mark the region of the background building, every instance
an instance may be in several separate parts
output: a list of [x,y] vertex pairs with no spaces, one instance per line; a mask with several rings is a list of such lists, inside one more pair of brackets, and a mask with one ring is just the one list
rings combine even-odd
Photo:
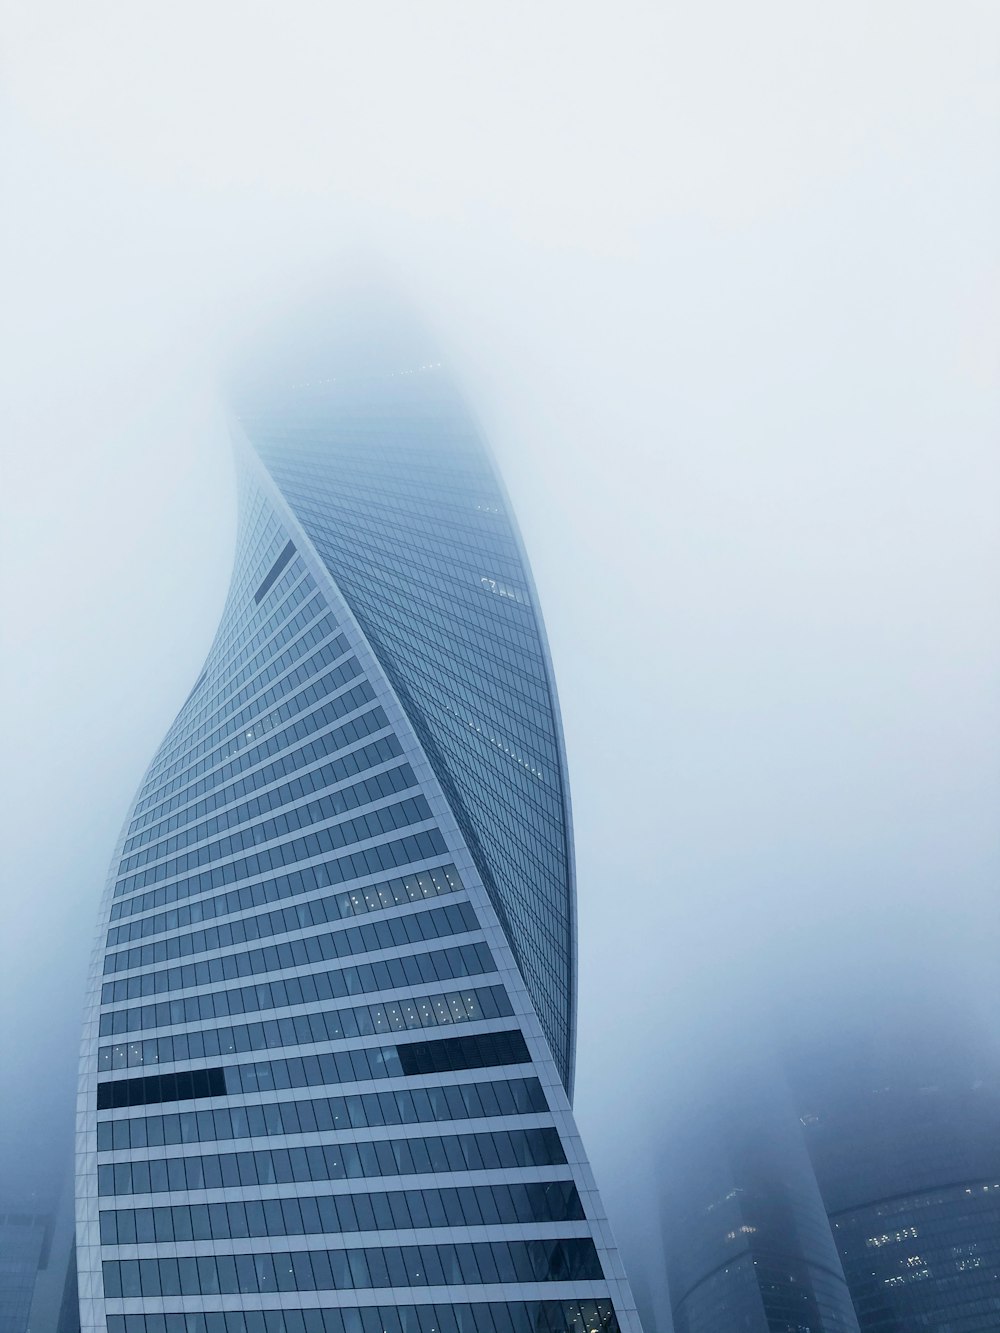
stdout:
[[45,1259],[36,1276],[27,1326],[27,1333],[79,1333],[79,1310],[76,1280],[75,1250],[74,1183],[72,1172],[67,1169],[57,1203],[52,1213],[49,1241],[46,1247]]
[[773,1063],[763,1059],[751,1067],[735,1064],[704,1079],[702,1097],[691,1101],[683,1125],[675,1125],[663,1176],[664,1230],[674,1330],[684,1333],[858,1333],[858,1325],[823,1204],[794,1112]]
[[[9,1154],[7,1176],[0,1199],[0,1316],[2,1333],[79,1333],[78,1308],[76,1297],[74,1254],[74,1186],[70,1135],[47,1137],[41,1130],[36,1143],[44,1156],[23,1151],[17,1155],[4,1145]],[[33,1190],[25,1187],[33,1181],[44,1187]]]
[[390,322],[352,322],[340,342],[308,336],[281,359],[268,352],[239,398],[240,521],[232,587],[207,664],[149,768],[123,831],[102,909],[82,1051],[77,1142],[77,1255],[82,1329],[114,1333],[370,1333],[506,1333],[635,1330],[635,1311],[570,1111],[575,1027],[574,893],[566,779],[554,689],[535,597],[506,499],[470,417],[425,341]]
[[761,1039],[729,1044],[693,1073],[686,1097],[678,1097],[668,1118],[669,1150],[662,1179],[670,1299],[675,1333],[728,1329],[764,1333],[815,1333],[829,1329],[860,1329],[861,1333],[990,1333],[1000,1327],[1000,1080],[994,1042],[979,1035],[961,1004],[924,1000],[879,1021],[844,1022],[835,1037],[808,1018],[806,1040],[786,1039],[779,1055]]
[[796,1088],[805,1138],[864,1333],[908,1333],[912,1330],[985,1333],[1000,1327],[1000,1071],[987,1043],[979,1041],[967,1022],[954,1024],[932,1015],[919,1022],[895,1023],[890,1030],[861,1032],[827,1049],[824,1061],[800,1055],[789,1066]]
[[37,1212],[37,1201],[9,1199],[0,1203],[0,1333],[26,1333],[37,1277],[48,1261],[53,1221],[51,1212]]

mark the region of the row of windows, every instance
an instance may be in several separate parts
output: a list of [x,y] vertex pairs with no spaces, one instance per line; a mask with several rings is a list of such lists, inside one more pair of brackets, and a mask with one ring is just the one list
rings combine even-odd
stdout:
[[[508,624],[502,627],[507,632],[502,639],[497,633],[499,627],[495,617],[482,614],[482,606],[467,604],[460,619],[454,616],[454,605],[447,619],[430,607],[423,608],[419,621],[414,622],[414,636],[423,641],[423,651],[440,641],[445,633],[450,645],[461,650],[463,657],[475,661],[478,678],[490,697],[502,697],[537,731],[547,735],[552,729],[550,702],[545,683],[545,670],[536,639],[532,649],[525,651],[525,636],[520,625]],[[397,618],[405,605],[398,596],[394,606],[387,605],[387,618]],[[464,577],[473,581],[480,563],[478,559],[467,566]],[[452,584],[449,591],[459,591],[458,584]],[[523,626],[528,616],[517,616]],[[426,587],[426,575],[422,574],[420,581]],[[460,591],[468,593],[466,584]]]
[[[322,706],[304,714],[277,732],[273,728],[280,714],[287,716],[284,705],[260,720],[227,748],[223,747],[176,778],[163,790],[170,792],[182,789],[183,800],[188,800],[205,793],[320,730],[330,723],[374,700],[374,691],[367,680],[363,680],[350,689],[326,701]],[[249,740],[256,741],[248,748],[243,748]],[[263,733],[265,739],[256,739]]]
[[[149,827],[133,841],[137,849],[119,865],[119,874],[138,868],[233,825],[258,817],[261,813],[330,785],[343,776],[350,776],[362,770],[362,766],[356,763],[349,770],[338,775],[337,766],[325,770],[323,776],[327,780],[318,780],[315,774],[300,777],[297,784],[287,784],[279,790],[247,802],[233,810],[197,823],[193,821],[225,804],[227,789],[231,799],[234,786],[252,790],[263,785],[259,779],[251,781],[245,779],[226,788],[216,788],[211,797],[185,809]],[[306,677],[343,654],[345,641],[341,635],[336,641],[321,648],[309,661],[296,669],[295,676],[300,672]],[[262,730],[271,730],[269,720]],[[254,722],[254,729],[260,730],[259,724]]]
[[[540,757],[504,739],[503,729],[482,718],[482,710],[474,704],[451,704],[443,697],[441,685],[433,680],[423,683],[429,722],[453,755],[468,772],[481,774],[474,781],[480,789],[484,783],[507,802],[518,818],[530,820],[525,828],[505,823],[506,833],[531,833],[527,843],[533,855],[543,856],[551,848],[560,848],[563,836],[563,814],[557,775],[558,758],[554,746]],[[532,846],[533,840],[540,840],[541,846]]]
[[225,1097],[232,1089],[227,1087],[226,1072],[222,1066],[183,1070],[128,1079],[104,1079],[97,1083],[96,1107],[97,1111],[136,1106]]
[[[247,646],[252,652],[262,640],[262,634],[253,632],[267,620],[288,613],[289,590],[302,581],[312,589],[316,586],[302,562],[293,560],[280,574],[268,607],[259,608],[250,601],[254,587],[281,543],[286,540],[286,533],[276,524],[270,503],[255,493],[251,502],[242,477],[237,478],[241,491],[238,498],[238,528],[234,558],[234,570],[216,639],[213,643],[212,654],[216,658],[217,684],[224,683],[223,677],[232,672],[247,658]],[[269,516],[265,524],[247,517],[251,503],[256,508],[261,505]]]
[[138,1160],[98,1166],[98,1193],[101,1197],[304,1183],[337,1180],[563,1165],[567,1162],[555,1128],[529,1128],[349,1143]]
[[431,1074],[494,1065],[525,1063],[529,1058],[526,1044],[520,1029],[499,1032],[476,1034],[441,1040],[408,1043],[397,1048],[400,1063],[405,1075]]
[[[225,701],[217,697],[211,697],[202,711],[202,716],[214,707],[216,718],[222,716],[224,707],[237,707],[248,700],[267,682],[274,679],[318,644],[335,632],[337,624],[330,615],[323,615],[305,630],[292,646],[269,663],[254,680]],[[152,823],[149,814],[143,819],[134,821],[122,851],[127,854],[156,836],[179,826],[185,820],[182,815]],[[163,749],[164,757],[176,754],[198,736],[205,734],[213,719],[196,728],[191,725],[171,736],[169,749]],[[330,652],[334,645],[330,644],[325,661],[332,661],[346,650],[345,646]],[[267,660],[267,652],[259,655],[260,660]],[[144,787],[153,780],[148,774]]]
[[[531,687],[522,670],[512,670],[498,662],[498,639],[484,637],[485,633],[496,636],[496,625],[485,631],[468,622],[458,627],[463,653],[464,672],[452,654],[442,655],[438,650],[446,637],[451,642],[455,636],[454,607],[449,614],[425,605],[416,620],[413,611],[413,591],[426,594],[426,579],[401,588],[386,584],[376,594],[367,588],[361,591],[370,614],[378,616],[378,629],[398,643],[412,641],[423,679],[437,684],[435,694],[453,699],[465,709],[473,709],[484,722],[504,733],[510,744],[536,755],[549,753],[554,735],[554,721],[542,686]],[[468,686],[470,668],[474,668],[478,688]]]
[[[306,630],[283,654],[262,671],[258,677],[231,699],[225,709],[218,708],[214,718],[227,718],[204,741],[181,752],[180,763],[186,763],[249,725],[251,735],[275,703],[312,678],[325,667],[342,658],[350,651],[349,643],[343,633],[324,643],[336,626],[331,617],[323,616]],[[350,671],[345,675],[340,670],[330,674],[326,679],[352,679],[358,671]],[[142,836],[131,840],[138,845],[149,841],[151,831],[147,828]],[[229,713],[229,709],[245,700],[251,700],[238,712]],[[261,693],[257,694],[269,680],[277,682]],[[123,863],[119,870],[124,871],[132,867]],[[270,730],[274,723],[270,720],[265,729]],[[203,734],[207,725],[195,734]],[[322,645],[310,652],[316,644]]]
[[[347,794],[335,793],[301,807],[295,807],[284,813],[178,856],[173,857],[119,881],[114,895],[127,894],[134,888],[147,886],[189,871],[242,850],[246,850],[334,816],[338,812],[339,796]],[[362,840],[365,827],[373,830],[366,836],[376,836],[380,830],[378,823],[367,823],[363,818],[340,825],[345,831],[339,841],[335,840],[321,850],[332,850],[349,842]],[[355,797],[345,809],[362,805],[385,794],[380,792],[373,798],[365,792],[366,783],[347,789]]]
[[[456,868],[451,864],[360,887],[256,916],[246,916],[210,928],[105,955],[105,972],[125,971],[178,957],[211,951],[262,938],[415,903],[460,890],[463,886]],[[187,924],[196,908],[205,919],[251,909],[263,902],[315,890],[316,874],[310,869],[257,886],[248,886],[185,908],[110,930],[109,944],[118,943],[117,934],[127,932],[132,926],[160,923],[163,930]],[[188,912],[187,922],[177,920],[181,912]]]
[[[478,929],[478,922],[470,903],[463,901],[438,908],[422,907],[404,915],[378,919],[360,926],[343,926],[330,933],[286,941],[245,952],[218,955],[193,963],[160,970],[150,970],[103,985],[101,1003],[106,1004],[266,972],[284,970],[362,953],[401,947]],[[278,918],[275,924],[284,930],[297,930],[312,924],[310,911],[290,909],[269,915]],[[262,918],[252,918],[252,924],[258,928]],[[286,913],[292,924],[283,924]],[[316,904],[304,904],[306,909]]]
[[[530,1064],[527,1046],[519,1028],[500,1032],[474,1034],[380,1047],[367,1047],[231,1065],[220,1071],[182,1071],[172,1074],[100,1081],[97,1090],[98,1109],[159,1103],[172,1099],[167,1083],[197,1082],[221,1072],[227,1093],[266,1093],[304,1087],[332,1086],[419,1075]],[[209,1084],[197,1095],[193,1087],[176,1088],[176,1099],[213,1095]]]
[[[191,776],[212,766],[223,752],[228,741],[246,728],[256,726],[264,715],[271,714],[273,718],[287,718],[302,710],[302,700],[308,696],[308,688],[289,698],[290,694],[318,671],[329,658],[314,653],[308,660],[303,660],[304,649],[300,640],[292,645],[286,654],[287,664],[296,663],[293,669],[264,691],[257,694],[261,681],[252,689],[240,692],[250,700],[236,712],[232,710],[233,700],[216,709],[211,719],[212,729],[202,726],[171,751],[179,757],[168,767],[162,767],[162,761],[158,761],[143,787],[184,770]],[[345,635],[338,635],[339,657],[350,650]],[[295,619],[307,624],[310,618],[304,608]],[[317,615],[323,604],[318,597],[310,614]],[[339,670],[329,674],[328,679],[333,680],[343,675]],[[350,673],[342,679],[352,678]]]
[[261,1294],[326,1290],[350,1290],[601,1280],[603,1276],[594,1241],[588,1238],[354,1248],[343,1250],[307,1250],[290,1252],[109,1261],[103,1263],[105,1298],[122,1298],[217,1294]]
[[[226,701],[220,695],[227,689],[232,691],[274,653],[280,644],[276,639],[255,657],[256,665],[240,671],[239,667],[276,629],[315,587],[309,575],[305,575],[291,598],[288,593],[299,576],[293,570],[280,580],[280,601],[276,602],[268,620],[260,625],[252,640],[247,641],[246,634],[254,625],[236,608],[235,581],[231,586],[211,655],[211,663],[214,673],[209,690],[201,691],[209,675],[209,661],[205,665],[156,753],[149,772],[157,771],[195,735],[203,735],[212,723],[210,715]],[[238,538],[235,565],[240,567],[246,545]],[[191,704],[200,692],[200,703]]]
[[[229,836],[146,870],[133,879],[146,883],[183,873],[214,861],[222,861],[210,872],[211,888],[220,887],[301,861],[332,853],[347,845],[365,841],[432,818],[426,797],[418,795],[269,847],[262,847],[251,856],[237,857],[235,853],[245,851],[285,834],[295,828],[310,827],[319,817],[325,798]],[[164,889],[165,901],[175,901],[201,891],[202,876],[177,881]],[[148,896],[144,894],[122,906],[131,907]]]
[[[186,719],[184,729],[168,736],[145,777],[143,789],[146,794],[138,804],[129,832],[135,832],[143,816],[148,820],[152,805],[162,804],[166,795],[182,786],[185,778],[175,778],[165,784],[156,780],[176,773],[187,759],[173,760],[174,755],[193,738],[205,735],[225,708],[232,703],[232,698],[215,693],[251,677],[257,666],[313,622],[323,606],[311,579],[307,577],[289,593],[285,606],[278,609],[232,660],[226,669],[231,669],[268,638],[278,624],[287,621],[263,651],[227,684],[222,681],[222,671],[219,666],[206,700],[194,714]],[[285,620],[308,596],[309,600],[290,620]],[[236,634],[245,633],[246,625],[237,626]],[[206,718],[196,727],[190,724],[200,718]]]
[[621,1333],[611,1300],[587,1299],[570,1301],[528,1301],[406,1305],[394,1302],[390,1305],[330,1308],[242,1310],[106,1316],[108,1333]]
[[[315,741],[284,756],[247,776],[213,790],[210,795],[149,827],[130,842],[134,848],[189,824],[193,821],[256,791],[273,781],[291,774],[298,775],[295,783],[286,786],[295,798],[354,776],[400,755],[402,751],[396,736],[390,735],[324,765],[320,769],[304,773],[300,772],[317,758]],[[323,753],[332,752],[342,747],[331,743],[325,747]]]
[[[300,877],[287,876],[276,879],[273,895],[266,893],[271,884],[254,885],[250,903],[256,905],[309,890],[295,885],[309,885],[314,888],[366,877],[413,862],[431,858],[448,850],[441,835],[435,829],[391,843],[383,843],[364,851],[326,860],[322,865],[304,868]],[[236,862],[230,862],[202,874],[115,905],[126,909],[126,915],[137,914],[163,903],[223,886],[234,878],[255,878],[283,863],[277,859],[278,848],[271,852],[266,850]],[[308,839],[298,839],[294,845],[304,844],[309,855],[319,855],[307,850],[318,844],[316,836],[310,834]],[[189,920],[204,919],[211,914],[202,903],[190,915]],[[185,918],[178,914],[178,924],[186,924]],[[410,808],[412,799],[402,804]],[[403,807],[391,807],[396,812]]]
[[994,1330],[1000,1314],[1000,1183],[995,1178],[975,1183],[949,1186],[891,1199],[838,1214],[834,1222],[834,1235],[858,1314],[865,1327]]
[[306,1133],[327,1132],[401,1124],[437,1122],[546,1112],[548,1108],[539,1080],[533,1078],[387,1091],[243,1106],[220,1107],[196,1111],[99,1121],[97,1128],[97,1151],[117,1151],[198,1142],[209,1142]]
[[578,1221],[586,1220],[576,1187],[571,1180],[312,1196],[104,1211],[100,1213],[101,1245],[150,1244],[288,1236],[350,1234],[360,1232]]
[[[412,497],[433,500],[446,517],[449,529],[462,521],[468,533],[506,526],[506,522],[482,524],[483,505],[489,503],[497,514],[505,513],[494,474],[487,466],[466,411],[448,378],[437,374],[428,380],[401,379],[393,372],[390,378],[352,384],[341,381],[336,405],[331,400],[315,406],[313,418],[289,420],[289,405],[283,405],[280,427],[293,426],[293,432],[282,429],[277,440],[254,438],[258,450],[275,476],[280,469],[329,486],[330,479],[319,470],[335,460],[338,481],[343,480],[348,491],[378,476],[385,478],[393,513],[403,519],[408,511],[425,517],[425,507],[412,504]],[[335,459],[327,458],[334,419],[337,425]],[[355,390],[353,401],[345,403],[347,389]]]
[[[211,801],[221,804],[252,791],[289,772],[294,772],[314,761],[334,753],[349,743],[344,728],[336,729],[282,755],[272,763],[262,765],[262,761],[294,741],[287,736],[290,728],[269,739],[267,746],[243,753],[237,760],[184,787],[147,814],[146,823],[175,811],[182,811],[177,817],[182,820],[188,818],[186,808],[200,797],[208,797],[193,808],[197,810],[215,808]],[[354,740],[388,725],[382,708],[370,710],[381,716],[379,725],[370,725],[356,733]],[[303,734],[310,735],[322,727],[322,722],[309,726]],[[254,770],[245,778],[238,777],[249,769]]]
[[[313,771],[179,832],[134,854],[120,869],[126,870],[149,864],[164,856],[250,821],[258,821],[264,814],[329,786],[329,782],[321,780],[321,775]],[[375,801],[414,785],[414,777],[407,763],[360,782],[325,793],[321,799],[258,824],[251,842],[243,841],[244,848]],[[215,859],[209,854],[205,860]]]
[[441,950],[397,956],[372,962],[222,990],[214,991],[103,1013],[100,1018],[100,1036],[109,1035],[310,1004],[366,993],[375,993],[481,975],[495,970],[492,955],[486,943],[470,943]]
[[311,1044],[507,1016],[513,1012],[505,988],[499,986],[427,996],[422,996],[331,1011],[320,1011],[256,1023],[181,1033],[99,1048],[98,1070],[191,1060],[245,1052]]
[[[269,711],[272,722],[289,718],[333,688],[329,685],[319,693],[313,692],[322,683],[318,681],[274,708],[269,707],[289,692],[282,684],[276,685],[251,705],[230,716],[210,733],[193,745],[188,745],[175,762],[150,776],[159,783],[161,790],[170,791],[175,783],[181,784],[206,771],[226,756],[226,745],[246,724],[254,722],[262,713]],[[311,616],[304,607],[291,623],[301,622],[300,629],[309,623]],[[163,778],[171,778],[170,782],[162,783]]]
[[[353,876],[335,873],[331,867],[350,867],[353,858],[345,858],[305,867],[287,874],[266,879],[220,894],[109,928],[107,942],[109,948],[154,934],[179,929],[197,922],[241,912],[245,913],[275,901],[312,892],[349,879],[366,877],[369,872],[363,870]],[[339,904],[330,920],[402,904],[387,901],[370,902],[374,887],[381,891],[381,884],[360,886],[325,901]],[[164,956],[179,956],[183,953],[200,951],[201,946],[182,950]],[[444,845],[444,839],[433,829],[431,841]],[[189,937],[197,941],[209,938],[206,932]],[[407,899],[414,901],[434,894],[421,893]],[[238,930],[238,923],[228,923],[223,929]],[[426,859],[428,852],[408,859]],[[257,936],[250,934],[245,938],[255,938],[267,932],[261,930]],[[392,864],[400,865],[405,862],[397,857]],[[426,842],[427,834],[415,835]],[[409,845],[413,838],[401,840]],[[220,944],[226,942],[220,935]],[[324,917],[313,923],[320,924]],[[234,935],[235,942],[242,941]]]
[[227,1066],[226,1071],[227,1086],[233,1091],[252,1093],[370,1081],[380,1079],[528,1064],[531,1059],[521,1030],[513,1029],[383,1047],[372,1047]]
[[[272,545],[272,532],[276,540],[284,535],[275,533],[273,519],[248,521],[243,509],[245,496],[240,495],[240,522],[234,561],[234,573],[216,637],[202,677],[212,674],[208,689],[203,692],[198,707],[182,710],[157,753],[157,761],[167,754],[167,741],[181,742],[217,705],[217,695],[247,679],[276,648],[273,636],[303,601],[315,594],[316,586],[309,573],[296,566],[285,572],[279,581],[277,597],[270,611],[253,613],[245,603],[247,586],[259,573],[258,563]],[[190,697],[194,697],[201,684],[200,679]],[[254,503],[259,509],[261,502],[259,497]],[[197,734],[204,734],[203,724]]]

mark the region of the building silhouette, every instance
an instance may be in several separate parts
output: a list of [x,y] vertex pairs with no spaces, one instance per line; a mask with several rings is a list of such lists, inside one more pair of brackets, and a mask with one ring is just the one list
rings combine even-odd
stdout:
[[557,703],[535,594],[507,499],[470,414],[423,335],[377,313],[264,353],[234,389],[240,515],[232,587],[205,667],[147,771],[121,835],[103,904],[86,1016],[78,1097],[76,1254],[83,1333],[535,1333],[632,1333],[637,1318],[570,1109],[575,1035],[575,915],[569,806]]
[[823,1202],[794,1111],[775,1066],[760,1054],[749,1067],[736,1060],[707,1077],[687,1106],[681,1123],[673,1125],[664,1174],[664,1231],[674,1333],[859,1333],[859,1327]]
[[36,1276],[26,1333],[79,1333],[79,1308],[76,1284],[74,1206],[74,1184],[72,1175],[67,1169],[52,1215],[44,1258]]
[[889,1333],[991,1333],[1000,1327],[1000,1071],[991,1042],[979,1040],[954,1005],[940,998],[859,1023],[845,1021],[835,1033],[812,1030],[805,1040],[747,1042],[742,1054],[721,1040],[717,1060],[672,1120],[663,1179],[666,1263],[675,1333],[826,1333],[831,1330]]
[[942,1003],[938,1016],[921,1013],[917,1022],[899,1022],[827,1047],[821,1060],[798,1055],[789,1065],[804,1135],[863,1333],[991,1333],[1000,1326],[1000,1070],[989,1049]]
[[37,1200],[8,1197],[0,1201],[0,1333],[27,1333],[29,1320],[38,1274],[47,1266],[51,1244],[53,1219],[51,1211],[39,1211]]

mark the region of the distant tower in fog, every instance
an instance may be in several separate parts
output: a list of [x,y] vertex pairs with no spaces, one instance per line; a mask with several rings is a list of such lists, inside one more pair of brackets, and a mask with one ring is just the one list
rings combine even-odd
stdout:
[[683,1127],[674,1127],[663,1189],[667,1264],[674,1333],[859,1333],[858,1323],[817,1184],[801,1137],[799,1123],[773,1072],[732,1070],[709,1087]]
[[668,1125],[670,1155],[663,1182],[667,1238],[666,1255],[675,1333],[714,1333],[717,1328],[752,1333],[916,1333],[995,1333],[1000,1326],[1000,1071],[989,1049],[978,1050],[968,1031],[914,1007],[908,1012],[841,1033],[837,1039],[811,1032],[779,1062],[756,1054],[749,1073],[737,1056],[703,1083],[690,1105]]
[[1000,1068],[987,1053],[975,1053],[968,1032],[945,1025],[935,1033],[930,1023],[915,1023],[897,1039],[854,1040],[805,1069],[800,1060],[792,1071],[808,1148],[863,1333],[907,1333],[916,1330],[992,1333],[1000,1327]]
[[45,1265],[50,1244],[53,1219],[50,1212],[37,1212],[35,1202],[11,1198],[0,1198],[0,1333],[26,1333],[38,1274]]
[[78,1265],[83,1333],[612,1333],[638,1330],[633,1305],[570,1110],[575,1036],[575,912],[568,797],[556,698],[535,595],[508,503],[472,419],[431,350],[388,324],[290,349],[285,366],[237,395],[240,516],[233,584],[206,664],[147,772],[124,828],[102,909],[83,1044],[77,1137]]

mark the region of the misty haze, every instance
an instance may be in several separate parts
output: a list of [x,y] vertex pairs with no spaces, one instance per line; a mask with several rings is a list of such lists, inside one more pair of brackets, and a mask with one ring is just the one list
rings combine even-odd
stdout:
[[[1000,1329],[1000,696],[1000,456],[1000,17],[986,4],[458,6],[233,5],[197,7],[11,5],[6,13],[2,89],[4,783],[0,1141],[0,1333],[479,1333],[870,1333]],[[428,1135],[464,1159],[405,1156]],[[322,1210],[358,1198],[350,1223]]]

